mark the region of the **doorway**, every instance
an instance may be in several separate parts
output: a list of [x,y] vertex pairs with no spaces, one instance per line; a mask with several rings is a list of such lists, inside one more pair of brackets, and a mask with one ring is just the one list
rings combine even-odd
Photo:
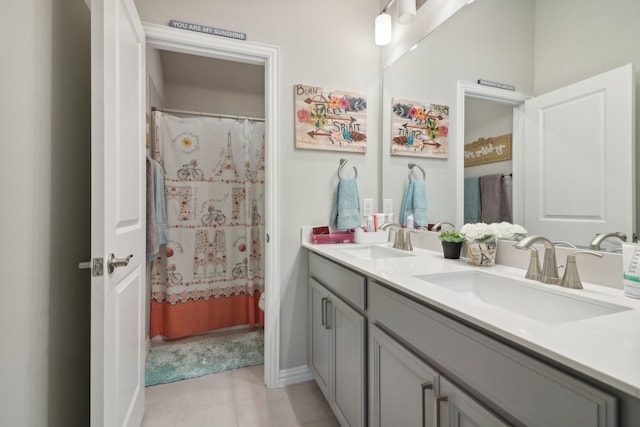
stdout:
[[[279,290],[278,286],[279,268],[278,262],[279,256],[279,214],[277,209],[278,183],[278,148],[276,143],[278,136],[277,98],[278,90],[278,49],[274,47],[230,40],[218,37],[180,30],[153,24],[143,24],[148,48],[164,51],[191,55],[236,63],[255,65],[264,67],[264,107],[265,129],[265,162],[267,166],[265,173],[264,221],[265,225],[264,238],[265,243],[264,270],[265,293],[264,310],[265,314],[264,331],[264,381],[268,388],[279,385]],[[150,87],[151,97],[153,91]]]
[[[513,193],[512,206],[514,223],[521,221],[523,210],[521,196],[522,177],[517,173],[522,170],[522,159],[521,154],[524,129],[524,121],[523,117],[524,107],[524,102],[531,97],[527,94],[503,90],[477,84],[459,81],[458,85],[457,98],[457,106],[456,147],[465,147],[465,112],[468,100],[474,99],[506,105],[513,107],[512,141],[513,145],[512,159],[513,183]],[[457,204],[456,209],[457,215],[456,224],[464,224],[464,179],[465,175],[464,164],[464,150],[460,149],[456,163],[457,167],[456,179],[457,183]]]

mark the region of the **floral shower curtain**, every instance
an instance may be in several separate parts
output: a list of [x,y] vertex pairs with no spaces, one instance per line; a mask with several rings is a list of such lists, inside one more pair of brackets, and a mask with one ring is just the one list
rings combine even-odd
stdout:
[[165,172],[165,193],[169,239],[166,249],[152,264],[151,303],[151,336],[182,337],[216,329],[240,325],[264,325],[264,314],[258,307],[259,298],[264,291],[264,161],[264,123],[254,121],[206,117],[179,117],[155,111],[155,158],[163,165]]

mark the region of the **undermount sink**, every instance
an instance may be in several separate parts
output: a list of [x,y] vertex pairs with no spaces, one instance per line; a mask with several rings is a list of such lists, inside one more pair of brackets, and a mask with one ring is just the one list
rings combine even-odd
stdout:
[[[580,320],[625,311],[631,308],[607,303],[576,295],[571,295],[553,290],[552,285],[537,285],[514,279],[474,270],[462,272],[423,275],[415,277],[456,293],[465,300],[478,302],[512,312],[546,325],[551,325]],[[548,290],[541,286],[549,286]]]
[[408,252],[402,251],[398,249],[389,248],[384,246],[371,245],[346,249],[341,251],[348,255],[363,259],[384,259],[393,258],[410,257],[415,255]]

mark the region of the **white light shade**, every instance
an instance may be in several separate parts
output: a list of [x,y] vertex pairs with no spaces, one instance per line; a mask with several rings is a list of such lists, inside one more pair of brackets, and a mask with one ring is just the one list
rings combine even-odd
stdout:
[[398,0],[398,22],[401,24],[408,24],[414,21],[416,14],[416,0]]
[[382,13],[376,17],[375,22],[375,44],[381,46],[386,45],[390,43],[392,38],[392,20],[390,15],[386,13]]

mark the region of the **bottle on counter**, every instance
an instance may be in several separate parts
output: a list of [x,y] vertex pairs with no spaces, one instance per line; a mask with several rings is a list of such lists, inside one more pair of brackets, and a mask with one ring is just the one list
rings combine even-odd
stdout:
[[414,218],[412,214],[408,214],[410,215],[407,215],[406,223],[405,225],[407,229],[414,229]]
[[375,232],[374,219],[372,215],[368,215],[367,217],[366,224],[366,229],[365,227],[366,232]]

